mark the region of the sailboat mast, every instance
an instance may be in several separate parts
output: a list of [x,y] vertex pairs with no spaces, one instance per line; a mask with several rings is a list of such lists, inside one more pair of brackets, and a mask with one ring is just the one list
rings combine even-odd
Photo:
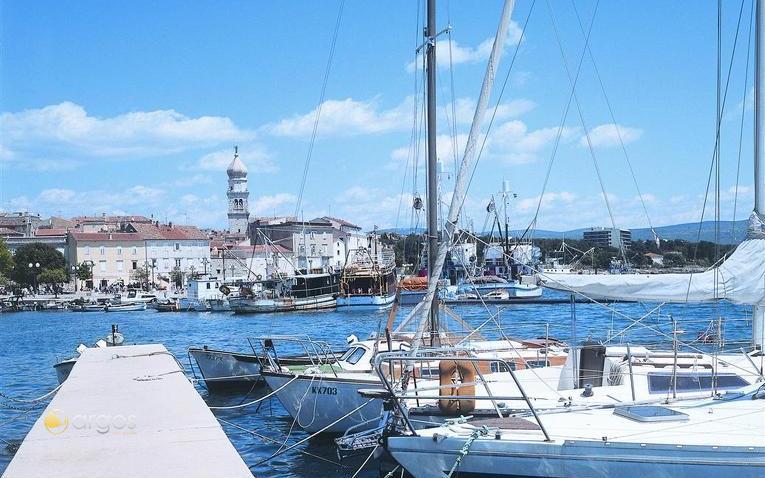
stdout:
[[[428,265],[429,280],[439,280],[433,277],[438,249],[438,201],[436,132],[436,43],[435,39],[436,33],[436,0],[427,0],[427,25],[424,33],[426,45],[427,119],[427,149],[428,155],[427,168],[428,182],[427,207]],[[437,345],[438,338],[437,334],[438,328],[437,307],[430,307],[430,346]]]
[[755,86],[754,90],[755,102],[754,122],[755,126],[754,159],[754,185],[755,193],[754,210],[761,218],[765,217],[765,166],[763,162],[763,155],[765,151],[765,135],[763,131],[763,118],[762,114],[765,109],[765,91],[763,83],[765,79],[765,62],[763,57],[765,53],[765,10],[765,1],[757,0],[756,8],[755,39]]
[[[765,135],[763,131],[763,111],[765,111],[765,91],[763,82],[765,81],[765,63],[763,56],[765,56],[765,13],[765,0],[757,0],[756,6],[755,33],[755,86],[754,90],[755,100],[754,123],[755,127],[754,150],[754,211],[760,221],[765,220],[765,164],[763,164],[763,155],[765,151]],[[752,332],[753,346],[765,351],[765,305],[754,305],[753,309]]]

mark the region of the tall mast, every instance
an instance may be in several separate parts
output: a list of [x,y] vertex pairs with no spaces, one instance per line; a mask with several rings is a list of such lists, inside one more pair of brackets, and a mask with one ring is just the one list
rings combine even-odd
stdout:
[[[438,280],[434,275],[438,246],[438,195],[436,139],[437,135],[436,126],[436,39],[436,0],[427,0],[427,25],[424,33],[426,45],[427,105],[427,146],[428,158],[427,166],[428,182],[427,206],[428,264],[429,281]],[[438,326],[437,307],[430,307],[430,346],[438,345]]]
[[757,0],[756,6],[755,41],[755,86],[754,90],[755,100],[755,110],[754,114],[755,132],[754,165],[754,187],[755,191],[754,210],[761,218],[765,218],[765,164],[763,164],[763,155],[765,151],[765,135],[763,131],[763,111],[765,111],[765,86],[763,82],[765,78],[765,45],[765,5],[765,1]]
[[[765,69],[765,34],[765,0],[757,0],[756,6],[755,35],[755,104],[754,121],[755,127],[754,150],[754,212],[759,222],[765,220],[765,165],[762,160],[765,152],[765,135],[763,131],[763,111],[765,111]],[[765,306],[756,304],[753,308],[752,332],[753,346],[765,351]]]

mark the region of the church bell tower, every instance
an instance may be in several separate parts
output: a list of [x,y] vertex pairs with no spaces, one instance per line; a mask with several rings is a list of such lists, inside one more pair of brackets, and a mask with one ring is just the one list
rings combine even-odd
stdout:
[[228,213],[229,233],[247,236],[249,220],[247,176],[248,172],[246,167],[239,157],[237,145],[235,149],[234,157],[227,169],[228,181],[228,189],[227,193],[228,203]]

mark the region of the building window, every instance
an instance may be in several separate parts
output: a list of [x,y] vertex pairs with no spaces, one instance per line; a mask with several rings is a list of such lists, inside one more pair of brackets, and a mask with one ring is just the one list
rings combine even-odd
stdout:
[[137,255],[137,248],[138,247],[134,246],[132,252],[133,255]]
[[179,268],[181,267],[181,259],[175,259],[175,266]]
[[312,256],[316,255],[316,247],[315,245],[311,245],[311,254]]
[[104,260],[100,261],[99,262],[99,268],[100,272],[106,272],[106,261],[102,261]]
[[206,283],[206,287],[207,289],[211,289],[211,285],[210,283]]
[[122,272],[124,269],[124,263],[122,260],[118,260],[116,263],[118,272]]
[[86,255],[90,255],[90,248],[89,246],[85,246],[84,250],[84,254]]
[[176,242],[174,246],[176,251],[180,250],[180,243],[178,243]]
[[137,270],[138,264],[138,262],[134,260],[133,262],[132,260],[132,270]]
[[105,248],[106,247],[102,246],[100,248],[100,255],[105,255]]
[[122,255],[122,248],[123,247],[119,246],[117,248],[117,255]]

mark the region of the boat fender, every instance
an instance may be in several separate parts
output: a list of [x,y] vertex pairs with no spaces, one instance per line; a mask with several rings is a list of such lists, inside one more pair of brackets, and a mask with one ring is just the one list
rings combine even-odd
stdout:
[[[475,369],[469,362],[461,362],[442,360],[439,364],[440,386],[454,385],[458,386],[441,389],[441,395],[450,395],[455,396],[466,395],[475,396]],[[475,399],[468,399],[451,398],[447,399],[439,399],[439,408],[442,412],[450,414],[463,414],[472,412],[475,408]],[[464,383],[471,383],[471,385],[461,385]]]

